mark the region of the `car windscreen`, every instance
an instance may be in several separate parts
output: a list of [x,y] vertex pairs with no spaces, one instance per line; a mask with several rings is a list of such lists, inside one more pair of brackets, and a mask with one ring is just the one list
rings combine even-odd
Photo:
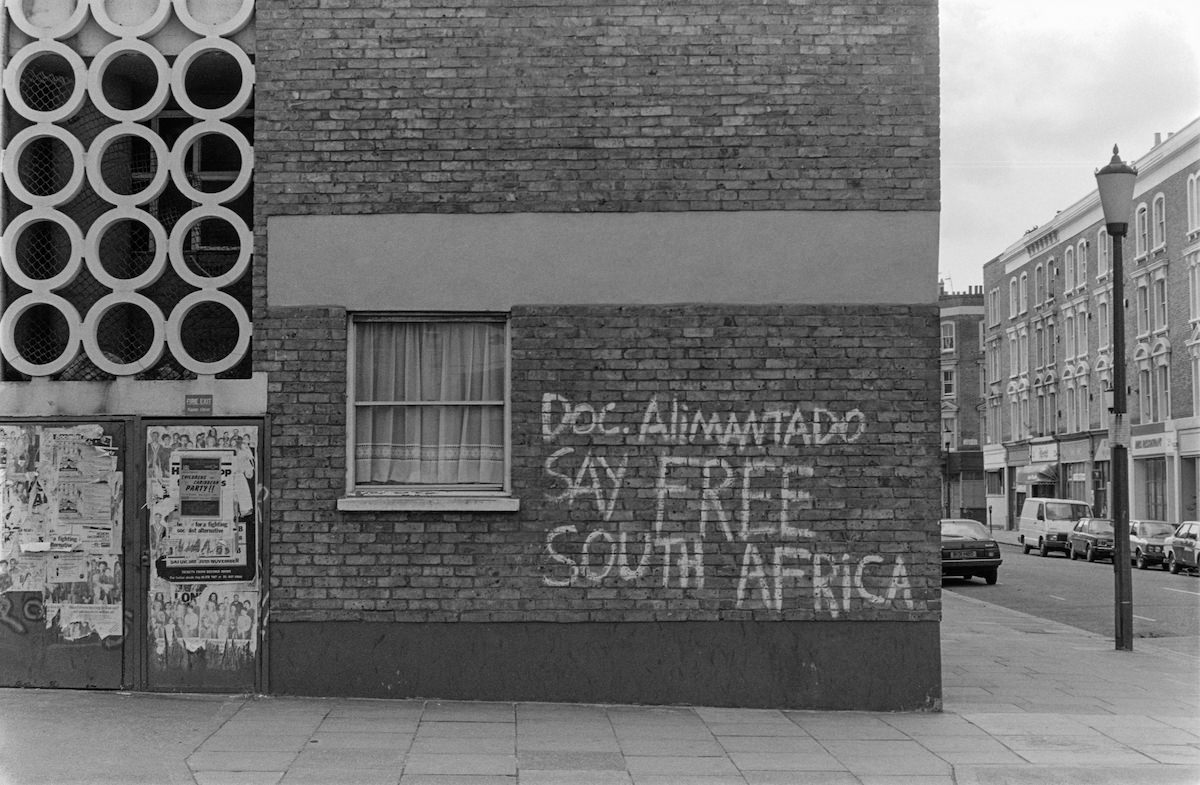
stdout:
[[1089,523],[1089,531],[1094,534],[1101,535],[1113,535],[1113,526],[1111,520],[1094,520]]
[[1090,510],[1086,504],[1074,504],[1063,502],[1048,502],[1045,506],[1045,518],[1048,520],[1075,520],[1082,517],[1088,517],[1090,514]]
[[965,539],[991,539],[990,532],[982,523],[964,520],[941,521],[941,534],[942,538]]
[[1168,536],[1173,533],[1176,527],[1166,523],[1143,523],[1139,525],[1139,534],[1144,537],[1163,537]]

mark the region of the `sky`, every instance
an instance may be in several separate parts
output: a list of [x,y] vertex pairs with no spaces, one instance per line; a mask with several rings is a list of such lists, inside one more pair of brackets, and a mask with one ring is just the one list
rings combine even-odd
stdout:
[[939,275],[951,292],[982,284],[982,266],[1024,235],[1095,189],[1094,171],[1109,162],[1115,142],[1125,161],[1136,161],[1152,148],[1156,131],[1164,138],[1200,116],[1200,3],[1195,0],[941,0],[939,5],[941,41],[941,178],[942,192]]

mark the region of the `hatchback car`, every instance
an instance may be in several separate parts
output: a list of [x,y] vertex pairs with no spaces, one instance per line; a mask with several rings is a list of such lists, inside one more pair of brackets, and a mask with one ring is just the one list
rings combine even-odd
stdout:
[[954,576],[969,579],[975,576],[982,577],[988,585],[996,585],[998,578],[998,569],[1002,562],[998,545],[987,527],[978,521],[967,519],[942,519],[940,523],[942,554],[942,576]]
[[1156,520],[1130,520],[1130,552],[1132,562],[1140,569],[1146,569],[1154,565],[1161,565],[1163,569],[1168,569],[1165,540],[1177,529],[1176,525]]
[[1176,574],[1185,569],[1197,569],[1197,547],[1200,534],[1200,521],[1185,521],[1178,526],[1174,534],[1166,538],[1165,545],[1167,552],[1167,563],[1168,569],[1172,574]]
[[1083,518],[1078,521],[1068,535],[1068,544],[1069,556],[1073,560],[1084,557],[1089,563],[1101,558],[1112,559],[1114,549],[1114,532],[1111,520],[1099,518]]

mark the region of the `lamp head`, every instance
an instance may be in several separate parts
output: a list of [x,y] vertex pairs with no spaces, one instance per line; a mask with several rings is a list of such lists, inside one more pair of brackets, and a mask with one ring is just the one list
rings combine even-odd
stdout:
[[1137,176],[1137,169],[1120,159],[1118,148],[1114,143],[1113,156],[1109,163],[1095,173],[1104,218],[1108,232],[1114,236],[1124,236],[1128,223]]

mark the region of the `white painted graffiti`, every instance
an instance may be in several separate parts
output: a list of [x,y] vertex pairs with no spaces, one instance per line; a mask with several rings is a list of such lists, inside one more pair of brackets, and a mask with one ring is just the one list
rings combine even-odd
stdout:
[[[636,432],[638,443],[654,442],[679,445],[705,443],[743,449],[749,446],[760,447],[772,444],[786,447],[791,445],[822,446],[832,443],[852,443],[861,438],[866,429],[866,417],[859,409],[853,409],[843,414],[821,407],[794,407],[787,409],[750,410],[741,416],[733,412],[723,415],[690,407],[675,396],[664,402],[654,395],[643,408]],[[623,436],[631,434],[631,426],[611,425],[616,403],[572,402],[560,394],[546,393],[542,399],[542,434],[545,441],[552,441],[566,433],[577,435]]]
[[841,413],[822,407],[796,407],[721,413],[708,412],[676,398],[651,397],[644,405],[622,414],[615,402],[573,402],[563,395],[548,392],[542,396],[542,435],[544,443],[588,437],[592,445],[560,446],[546,457],[543,468],[549,481],[546,502],[565,505],[575,519],[593,510],[599,525],[564,524],[552,527],[546,536],[544,585],[552,587],[617,585],[656,580],[665,589],[705,589],[705,569],[730,562],[731,574],[737,574],[734,603],[738,609],[790,610],[809,600],[812,610],[836,618],[859,607],[915,608],[908,567],[903,555],[831,553],[836,543],[820,544],[806,520],[819,490],[812,461],[737,454],[750,448],[779,447],[819,447],[857,442],[867,430],[867,418],[858,408]]

